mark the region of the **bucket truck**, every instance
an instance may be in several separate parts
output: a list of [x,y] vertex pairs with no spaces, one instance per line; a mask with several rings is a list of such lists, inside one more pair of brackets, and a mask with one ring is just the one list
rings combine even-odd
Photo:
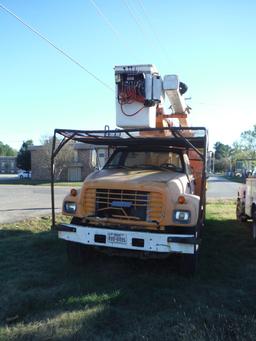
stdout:
[[[162,78],[154,65],[146,64],[145,65],[115,66],[116,102],[116,124],[118,128],[114,130],[98,130],[94,131],[84,130],[55,129],[53,140],[52,167],[52,206],[53,224],[58,231],[59,238],[66,240],[68,257],[74,262],[79,262],[96,251],[114,255],[134,256],[144,258],[165,258],[173,254],[179,255],[181,272],[193,273],[196,269],[201,240],[201,234],[205,218],[206,158],[207,154],[207,130],[203,127],[189,127],[187,117],[190,109],[186,103],[183,95],[187,87],[174,75],[167,75]],[[96,170],[86,178],[80,190],[72,189],[64,199],[62,213],[70,218],[70,223],[55,224],[54,199],[54,160],[61,148],[71,139],[79,143],[108,146],[112,154],[102,169]],[[168,97],[172,111],[170,115],[164,112],[165,97]],[[174,119],[178,120],[178,126],[173,125]],[[59,144],[59,137],[63,138]]]

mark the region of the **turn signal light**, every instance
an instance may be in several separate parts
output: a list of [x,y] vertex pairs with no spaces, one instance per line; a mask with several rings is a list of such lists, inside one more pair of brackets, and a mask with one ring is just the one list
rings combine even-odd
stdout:
[[184,204],[186,201],[184,196],[179,196],[178,199],[178,203],[180,204]]
[[72,188],[70,192],[71,196],[75,196],[73,197],[77,196],[77,190],[73,188],[73,190]]

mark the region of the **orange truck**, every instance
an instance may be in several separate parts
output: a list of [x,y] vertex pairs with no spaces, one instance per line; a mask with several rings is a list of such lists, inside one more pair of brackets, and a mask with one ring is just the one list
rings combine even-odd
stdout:
[[[59,238],[66,240],[68,257],[74,262],[79,262],[96,250],[108,254],[140,257],[145,258],[165,258],[173,254],[179,254],[181,272],[193,273],[196,268],[205,216],[206,163],[207,155],[207,130],[203,127],[189,127],[186,120],[188,108],[183,97],[184,83],[179,82],[176,75],[165,76],[163,81],[153,65],[143,65],[115,67],[116,89],[116,109],[118,129],[97,131],[56,129],[53,138],[52,165],[52,207],[53,225],[58,231]],[[112,152],[110,157],[102,169],[97,169],[86,178],[81,189],[71,189],[63,201],[62,213],[70,218],[70,223],[55,224],[54,191],[54,166],[55,158],[63,146],[70,140],[97,146],[107,146]],[[163,107],[164,94],[167,94],[173,109],[172,114],[165,114]],[[180,126],[173,126],[173,118],[178,120]]]

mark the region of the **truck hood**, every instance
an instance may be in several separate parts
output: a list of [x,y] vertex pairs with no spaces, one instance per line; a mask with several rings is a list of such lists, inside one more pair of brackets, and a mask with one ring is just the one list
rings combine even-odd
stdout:
[[153,170],[139,169],[135,170],[119,169],[104,169],[102,170],[96,171],[91,174],[86,178],[85,183],[89,183],[95,185],[99,185],[99,183],[106,184],[106,183],[117,184],[127,182],[135,185],[142,184],[146,185],[147,184],[151,185],[154,183],[161,184],[165,184],[172,180],[180,179],[182,175],[185,176],[187,175],[167,170]]

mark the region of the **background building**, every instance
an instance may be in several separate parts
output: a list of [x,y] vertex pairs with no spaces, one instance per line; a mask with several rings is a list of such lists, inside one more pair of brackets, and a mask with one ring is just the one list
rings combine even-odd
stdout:
[[[108,148],[104,146],[98,146],[88,145],[81,143],[71,143],[66,149],[66,145],[56,159],[55,163],[56,167],[55,168],[56,180],[65,181],[83,181],[87,175],[91,173],[95,168],[95,166],[102,167],[105,163],[108,157]],[[30,146],[29,149],[31,152],[31,164],[32,180],[49,180],[51,176],[50,173],[51,147],[43,145],[41,146]]]
[[0,172],[2,173],[9,174],[13,173],[17,173],[16,158],[15,156],[0,156]]

